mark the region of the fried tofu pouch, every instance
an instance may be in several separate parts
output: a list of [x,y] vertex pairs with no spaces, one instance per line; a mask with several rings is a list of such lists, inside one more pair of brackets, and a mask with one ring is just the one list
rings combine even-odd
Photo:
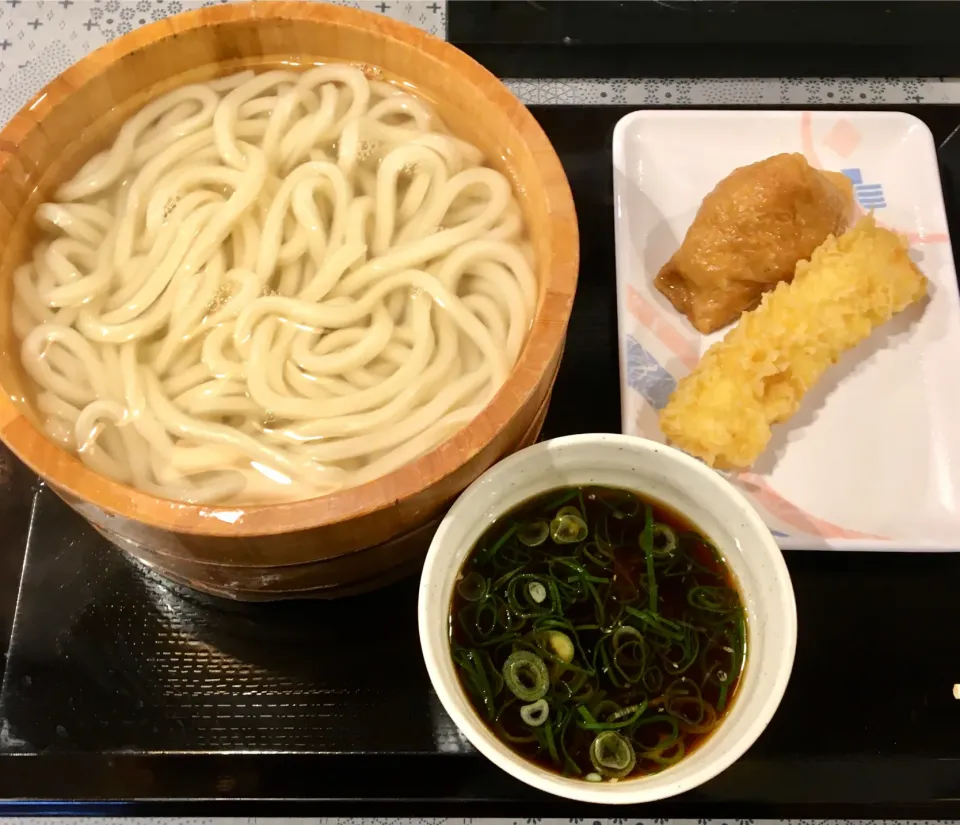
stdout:
[[872,215],[865,217],[839,239],[831,237],[815,251],[809,262],[799,262],[793,282],[780,284],[764,297],[759,307],[743,315],[735,328],[707,350],[697,367],[681,381],[659,415],[661,430],[674,445],[718,468],[747,468],[761,455],[771,436],[771,425],[788,419],[798,408],[804,395],[843,352],[867,338],[874,329],[927,294],[927,281],[909,257],[906,242],[893,232],[877,227]]
[[802,154],[780,154],[732,171],[704,199],[679,249],[657,275],[654,284],[701,333],[710,333],[735,321],[741,313],[755,307],[764,293],[793,275],[797,261],[805,260],[830,236],[847,230],[854,210],[852,182],[840,173],[822,172],[812,168]]

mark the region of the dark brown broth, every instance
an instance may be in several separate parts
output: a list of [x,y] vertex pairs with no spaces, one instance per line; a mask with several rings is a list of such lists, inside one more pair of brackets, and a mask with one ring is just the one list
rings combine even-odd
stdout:
[[[575,776],[599,775],[589,752],[602,724],[618,724],[617,734],[629,742],[637,763],[625,772],[604,766],[604,779],[655,773],[688,755],[718,726],[732,703],[742,670],[746,645],[745,616],[737,585],[711,542],[682,515],[647,497],[616,488],[572,487],[553,490],[530,500],[501,517],[484,533],[462,568],[451,607],[451,644],[458,676],[479,715],[512,750],[548,769]],[[531,702],[517,698],[502,678],[507,658],[518,651],[535,655],[547,666],[550,686],[544,698],[550,708],[547,721],[534,727],[521,718],[520,707]],[[589,532],[583,541],[558,544],[551,535],[540,546],[528,547],[519,539],[536,537],[533,522],[551,522],[564,507],[576,507]],[[562,631],[575,646],[573,661],[564,663],[550,641],[549,632]],[[654,535],[647,522],[648,507],[653,523],[674,532],[677,547],[669,554],[663,534],[644,548],[644,537]],[[656,597],[653,602],[647,548],[653,563]],[[520,691],[528,691],[538,680],[520,679]]]

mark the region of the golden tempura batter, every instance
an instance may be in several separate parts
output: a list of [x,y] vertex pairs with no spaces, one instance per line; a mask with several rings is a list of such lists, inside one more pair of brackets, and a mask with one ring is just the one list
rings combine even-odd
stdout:
[[841,354],[866,338],[877,327],[925,295],[928,282],[909,257],[906,242],[894,232],[876,226],[873,216],[866,216],[840,238],[831,237],[814,252],[811,260],[798,263],[792,283],[780,283],[753,312],[744,313],[735,328],[721,341],[710,347],[694,371],[680,382],[660,415],[660,428],[673,444],[711,465],[726,468],[748,468],[764,450],[771,436],[771,425],[786,420],[796,412],[804,395]]

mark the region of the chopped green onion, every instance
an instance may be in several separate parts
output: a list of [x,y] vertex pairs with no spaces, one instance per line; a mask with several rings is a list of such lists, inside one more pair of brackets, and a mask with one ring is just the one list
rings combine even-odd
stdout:
[[469,691],[480,700],[484,708],[485,713],[491,722],[496,718],[494,699],[502,688],[503,684],[500,674],[494,670],[488,654],[484,651],[459,648],[454,651],[454,660],[460,667],[463,678]]
[[657,556],[667,556],[671,554],[676,550],[677,544],[677,538],[673,528],[661,523],[656,523],[653,527],[653,541],[652,545],[653,553]]
[[658,603],[657,585],[654,567],[653,542],[653,515],[652,508],[648,503],[645,507],[645,525],[640,537],[640,545],[646,558],[647,585],[649,600],[649,611],[656,615],[658,611],[657,601]]
[[498,719],[494,726],[495,732],[502,738],[508,742],[519,745],[527,744],[536,742],[536,737],[533,732],[527,729],[522,733],[516,733],[509,730],[504,726],[502,719]]
[[685,754],[685,746],[683,740],[677,740],[670,745],[654,749],[641,754],[642,758],[653,762],[662,767],[666,767],[675,764],[681,760]]
[[580,493],[579,488],[575,488],[561,492],[560,496],[549,502],[543,505],[543,509],[548,512],[551,512],[561,505],[570,500],[577,497]]
[[590,758],[593,765],[601,775],[609,778],[613,777],[618,778],[628,775],[636,765],[636,755],[631,742],[615,731],[605,731],[598,734],[590,746]]
[[549,528],[546,521],[538,520],[521,525],[517,531],[517,539],[524,545],[528,547],[535,547],[544,543],[549,535]]
[[700,701],[702,714],[700,722],[694,723],[685,720],[681,722],[682,730],[692,733],[706,733],[712,730],[718,723],[718,716],[713,706],[703,701],[691,697],[691,701]]
[[[663,714],[641,719],[634,726],[630,735],[632,741],[640,748],[644,755],[649,751],[665,750],[677,742],[680,735],[679,721],[674,717]],[[641,737],[645,734],[657,737],[655,743],[648,743]],[[669,728],[669,733],[656,730],[664,725]]]
[[550,533],[554,542],[560,544],[576,544],[587,538],[588,532],[587,524],[578,515],[564,514],[553,519],[550,525]]
[[575,653],[575,648],[573,643],[569,636],[562,632],[557,630],[551,630],[543,634],[547,648],[553,653],[562,661],[568,663],[573,660]]
[[558,767],[562,767],[561,762],[554,737],[553,725],[544,725],[534,729],[539,743],[547,752],[552,762]]
[[628,641],[634,641],[645,642],[644,638],[641,632],[632,626],[624,625],[616,629],[613,635],[612,642],[615,651]]
[[457,592],[465,601],[474,602],[481,600],[486,595],[488,583],[487,579],[475,571],[468,574],[457,583]]
[[[674,676],[686,673],[698,659],[700,644],[698,634],[688,627],[683,639],[670,645],[662,654],[662,659],[668,670]],[[679,656],[675,658],[669,654],[674,650],[679,650]]]
[[622,501],[618,503],[613,511],[613,517],[621,520],[635,517],[639,511],[640,502],[636,497],[628,493],[625,493]]
[[600,547],[598,543],[594,542],[590,542],[584,545],[578,550],[583,556],[588,561],[600,567],[605,568],[609,567],[613,561],[613,557],[609,551]]
[[517,651],[508,657],[503,666],[503,675],[504,681],[509,690],[520,700],[526,702],[533,702],[544,697],[550,685],[549,675],[546,665],[540,657],[529,651]]
[[634,683],[639,682],[647,668],[647,642],[642,633],[634,627],[627,625],[622,625],[613,634],[611,642],[613,650],[612,659],[614,665],[627,682]]
[[609,722],[614,722],[627,717],[638,717],[647,708],[647,702],[644,702],[632,705],[610,714],[607,720]]
[[[544,616],[548,615],[559,606],[560,599],[556,583],[546,576],[541,577],[525,573],[513,575],[507,584],[507,605],[514,614],[525,617]],[[543,596],[542,600],[538,601],[536,596]]]
[[531,727],[538,727],[546,722],[550,712],[549,704],[542,698],[534,702],[520,707],[520,715],[524,723]]
[[[613,731],[629,727],[640,718],[647,707],[647,702],[626,709],[626,715],[619,709],[611,713],[605,721],[598,721],[583,704],[577,707],[581,718],[577,720],[577,726],[585,730],[596,731]],[[611,702],[612,706],[617,707],[615,703]]]
[[624,608],[628,614],[635,617],[643,622],[649,632],[674,641],[681,641],[684,636],[684,630],[681,624],[654,613],[650,610],[638,610],[628,605]]
[[644,688],[650,693],[656,693],[661,689],[663,682],[663,671],[658,667],[655,666],[650,668],[645,672],[641,681]]
[[542,583],[535,581],[531,581],[528,585],[528,593],[531,599],[538,604],[544,602],[547,596],[547,590]]
[[495,543],[478,552],[475,563],[479,566],[486,564],[497,555],[500,550],[507,542],[517,529],[517,525],[513,524],[498,539]]
[[736,594],[729,588],[725,587],[705,586],[698,586],[691,589],[688,593],[688,601],[691,606],[710,612],[724,613],[735,609],[740,605]]
[[471,704],[505,745],[524,757],[549,763],[564,776],[612,783],[661,770],[682,758],[718,725],[734,697],[748,648],[747,618],[738,589],[714,544],[654,502],[624,490],[586,486],[556,489],[491,524],[455,582],[450,628],[452,660]]
[[563,760],[563,772],[565,776],[572,775],[582,775],[583,772],[578,765],[576,761],[570,754],[567,748],[566,739],[568,729],[573,718],[572,714],[561,707],[558,712],[558,724],[557,722],[558,736],[560,745],[559,749]]

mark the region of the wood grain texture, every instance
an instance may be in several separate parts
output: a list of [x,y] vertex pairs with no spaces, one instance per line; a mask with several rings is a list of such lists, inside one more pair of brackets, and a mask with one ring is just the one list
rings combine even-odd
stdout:
[[[243,601],[260,601],[279,598],[329,599],[362,593],[394,582],[418,570],[445,512],[444,507],[436,516],[415,529],[372,547],[292,565],[257,566],[227,563],[211,563],[170,556],[95,526],[102,535],[146,566],[182,584],[215,596]],[[509,452],[531,445],[537,441],[548,407],[548,398],[529,430]]]
[[[233,556],[210,561],[165,552],[169,545],[165,543],[148,546],[103,526],[95,518],[90,521],[103,536],[146,566],[180,583],[215,596],[237,600],[256,601],[274,598],[335,598],[367,591],[393,582],[417,569],[447,508],[443,506],[426,523],[374,546],[331,555],[313,554],[317,557],[303,562],[281,565],[274,562],[265,566],[234,560]],[[535,443],[543,425],[549,405],[549,393],[530,426],[517,443],[509,447],[507,452],[511,453]],[[303,541],[312,540],[308,532]]]
[[[576,286],[579,250],[576,217],[568,183],[552,146],[529,112],[495,77],[459,50],[414,28],[378,15],[312,2],[252,2],[214,6],[168,18],[125,35],[82,60],[48,85],[0,133],[0,251],[0,438],[72,506],[106,535],[149,549],[153,566],[174,576],[178,560],[205,570],[218,565],[265,568],[307,565],[364,550],[367,558],[381,545],[382,558],[364,565],[344,565],[328,584],[349,587],[351,579],[407,560],[390,542],[435,520],[463,488],[501,457],[518,448],[543,415],[559,362]],[[232,508],[192,506],[157,498],[98,475],[42,436],[29,405],[30,387],[22,369],[11,323],[12,272],[28,255],[38,236],[31,217],[37,204],[111,138],[124,120],[151,99],[184,83],[213,78],[244,68],[327,61],[355,62],[409,82],[434,103],[453,132],[477,145],[492,163],[511,178],[524,213],[537,264],[540,297],[528,340],[510,377],[489,406],[463,430],[422,458],[368,484],[319,498],[284,504]]]

